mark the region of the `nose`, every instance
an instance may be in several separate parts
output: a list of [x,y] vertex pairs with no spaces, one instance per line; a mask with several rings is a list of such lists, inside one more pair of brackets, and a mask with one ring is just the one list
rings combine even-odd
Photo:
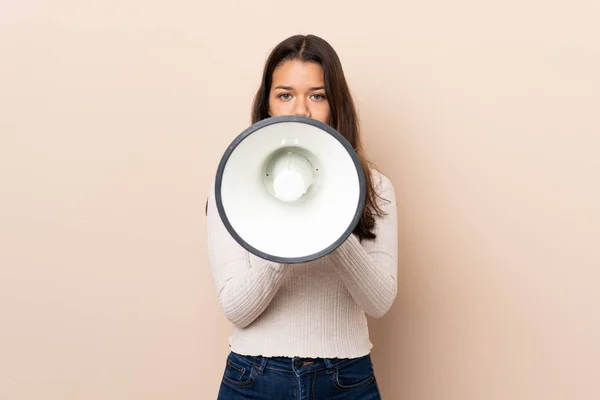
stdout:
[[299,97],[295,102],[293,111],[293,115],[297,116],[301,116],[310,117],[310,111],[304,99]]

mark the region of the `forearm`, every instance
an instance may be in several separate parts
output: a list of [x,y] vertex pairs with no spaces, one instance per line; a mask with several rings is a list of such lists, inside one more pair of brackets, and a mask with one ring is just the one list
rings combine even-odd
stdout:
[[207,206],[207,234],[209,261],[219,303],[227,319],[237,326],[244,327],[253,322],[266,308],[283,282],[287,266],[270,262],[252,255],[235,241],[225,227],[217,211],[214,194],[214,182],[212,183]]
[[218,301],[224,312],[226,318],[239,327],[245,327],[251,323],[264,311],[271,301],[280,287],[284,279],[287,266],[264,261],[266,262],[260,266],[239,270],[238,274],[229,278],[222,286],[218,294]]
[[390,308],[397,294],[397,278],[390,271],[394,269],[396,261],[392,254],[388,254],[384,251],[373,252],[369,253],[362,247],[359,240],[352,234],[349,239],[336,249],[330,256],[340,277],[356,303],[369,315],[376,318],[383,316]]

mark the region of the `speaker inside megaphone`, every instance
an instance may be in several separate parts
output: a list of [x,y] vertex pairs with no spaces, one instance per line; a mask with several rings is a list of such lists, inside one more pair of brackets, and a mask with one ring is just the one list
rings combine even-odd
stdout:
[[247,250],[261,258],[279,263],[292,264],[307,262],[324,256],[334,250],[348,238],[359,222],[365,205],[366,189],[364,170],[358,156],[348,141],[338,132],[330,126],[310,118],[293,116],[280,116],[269,118],[255,123],[236,137],[226,150],[220,161],[215,182],[215,196],[218,212],[225,226],[234,239]]

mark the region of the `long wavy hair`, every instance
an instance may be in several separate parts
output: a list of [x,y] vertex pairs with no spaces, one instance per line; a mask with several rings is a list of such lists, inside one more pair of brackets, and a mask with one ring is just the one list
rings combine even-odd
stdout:
[[322,67],[324,75],[324,86],[330,109],[329,125],[341,133],[354,149],[359,157],[366,176],[366,204],[360,220],[354,231],[361,239],[372,239],[376,237],[374,232],[375,222],[375,216],[384,214],[376,202],[377,195],[373,182],[371,174],[372,165],[366,159],[360,138],[359,122],[354,102],[345,77],[339,57],[331,45],[323,39],[314,35],[295,35],[286,39],[273,48],[265,64],[262,76],[262,80],[253,101],[251,113],[251,119],[253,124],[269,117],[269,98],[274,70],[280,65],[289,60],[298,60],[317,63]]

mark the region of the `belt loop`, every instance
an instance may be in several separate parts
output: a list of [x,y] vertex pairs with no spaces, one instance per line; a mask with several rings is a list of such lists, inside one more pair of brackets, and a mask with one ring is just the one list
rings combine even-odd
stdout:
[[324,362],[328,370],[334,369],[333,368],[334,366],[331,360],[332,359],[326,358],[324,358]]
[[255,361],[260,361],[260,366],[257,362],[257,364],[255,364],[255,368],[259,371],[258,372],[262,374],[264,371],[266,367],[267,363],[267,357],[266,357],[260,356],[262,357],[256,357],[259,359]]

